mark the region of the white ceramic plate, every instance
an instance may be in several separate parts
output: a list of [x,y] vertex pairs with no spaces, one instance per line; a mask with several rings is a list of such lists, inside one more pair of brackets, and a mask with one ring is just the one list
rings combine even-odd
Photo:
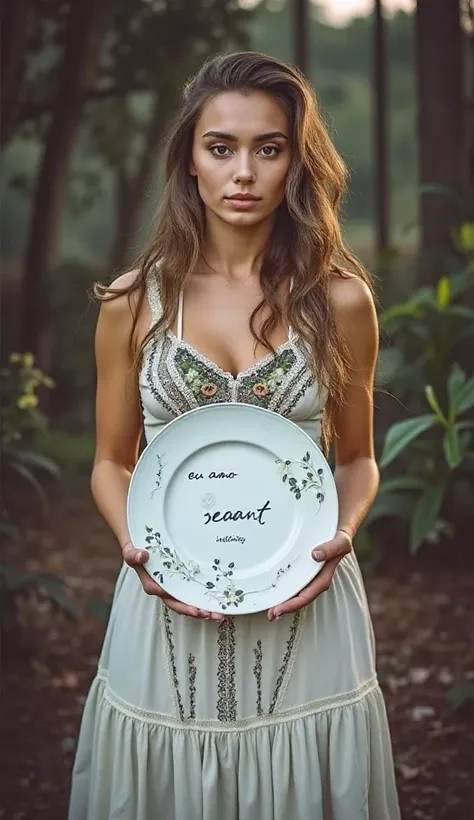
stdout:
[[147,548],[150,554],[146,567],[151,576],[170,594],[181,601],[210,611],[241,615],[264,610],[292,597],[316,576],[322,566],[311,558],[311,548],[335,536],[338,517],[337,491],[330,468],[320,449],[296,424],[275,413],[242,403],[222,403],[190,411],[168,424],[143,451],[131,479],[127,507],[128,525],[133,544],[138,548]]

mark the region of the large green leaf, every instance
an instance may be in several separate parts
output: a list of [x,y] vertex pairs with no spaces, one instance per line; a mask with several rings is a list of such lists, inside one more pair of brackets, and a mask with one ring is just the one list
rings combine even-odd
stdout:
[[385,439],[384,446],[380,462],[381,469],[389,465],[411,442],[424,432],[431,428],[437,423],[437,417],[433,414],[425,414],[425,415],[395,423],[388,431]]
[[68,588],[63,580],[57,576],[48,573],[48,575],[38,576],[37,580],[43,589],[46,596],[54,603],[72,620],[77,620],[79,613],[75,602]]
[[49,503],[45,492],[40,483],[31,471],[26,466],[16,461],[12,461],[9,466],[28,482],[35,492],[40,501],[44,517],[49,516]]
[[428,486],[418,501],[415,508],[411,524],[410,545],[411,552],[415,553],[431,531],[437,519],[440,512],[447,484],[443,481],[433,485]]
[[41,454],[30,451],[20,451],[16,453],[17,460],[23,464],[47,472],[56,478],[60,478],[61,472],[59,466],[51,459]]
[[457,411],[460,394],[466,381],[466,376],[460,365],[456,363],[451,369],[448,380],[448,394],[450,409],[449,407],[451,421],[454,421]]
[[459,319],[465,319],[471,322],[474,320],[474,310],[468,306],[459,304],[450,305],[450,306],[446,308],[446,314],[455,317]]
[[463,456],[459,434],[455,426],[447,427],[443,440],[443,446],[446,460],[450,469],[454,469],[461,463]]
[[405,302],[396,304],[388,308],[379,315],[379,323],[381,328],[394,319],[401,318],[413,318],[418,319],[423,317],[424,313],[424,308],[428,306],[436,307],[436,297],[433,288],[426,287],[418,290],[411,299]]
[[398,495],[395,493],[386,493],[377,497],[366,517],[365,523],[368,524],[378,519],[387,517],[405,519],[409,518],[412,508],[412,503],[410,503],[410,497],[406,495]]
[[415,476],[402,476],[384,480],[381,484],[379,491],[378,496],[388,493],[403,491],[413,491],[422,490],[425,486],[426,483],[422,479]]
[[458,402],[457,411],[459,415],[466,412],[474,406],[474,378],[471,378],[463,387],[458,396]]

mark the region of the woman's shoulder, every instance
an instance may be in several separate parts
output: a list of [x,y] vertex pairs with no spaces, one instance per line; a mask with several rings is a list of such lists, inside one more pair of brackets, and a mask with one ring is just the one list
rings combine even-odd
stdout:
[[373,321],[375,314],[375,303],[371,287],[366,281],[356,274],[349,271],[339,270],[331,274],[329,290],[331,305],[336,321],[346,323]]
[[133,318],[133,309],[138,303],[140,293],[141,289],[140,284],[140,271],[137,269],[119,275],[106,286],[102,286],[100,290],[101,312],[108,317],[123,320],[127,318]]
[[132,333],[140,338],[146,332],[147,318],[144,314],[148,310],[144,305],[144,300],[139,298],[143,288],[140,279],[140,271],[137,269],[129,271],[118,276],[106,287],[101,288],[100,295],[100,306],[99,327],[102,333],[114,340],[116,344],[123,343],[129,345]]
[[330,278],[330,289],[329,287],[331,302],[335,308],[343,307],[349,310],[357,310],[374,304],[374,300],[372,290],[368,282],[359,275],[350,271],[342,269],[338,269],[333,271]]

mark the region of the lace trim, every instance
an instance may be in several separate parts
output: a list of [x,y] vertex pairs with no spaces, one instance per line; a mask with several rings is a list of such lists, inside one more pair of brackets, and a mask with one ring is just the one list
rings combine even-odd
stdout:
[[292,350],[295,345],[294,340],[290,337],[275,349],[275,353],[270,352],[258,360],[252,365],[235,376],[230,372],[226,371],[185,340],[179,338],[169,329],[165,332],[175,344],[175,349],[183,348],[187,350],[191,356],[212,371],[230,381],[239,382],[244,378],[253,376],[260,371],[262,367],[274,361],[288,349]]
[[150,330],[162,316],[162,307],[158,277],[156,270],[159,268],[156,265],[156,269],[150,272],[146,281],[146,293],[148,302],[150,307],[151,315]]
[[128,703],[121,698],[106,684],[103,698],[114,710],[133,720],[155,726],[182,730],[207,732],[223,734],[227,732],[237,734],[256,728],[284,724],[297,719],[302,719],[338,708],[342,708],[355,705],[376,690],[380,691],[376,675],[352,691],[335,696],[321,699],[277,714],[269,715],[255,716],[230,723],[226,723],[216,720],[181,720],[169,715],[150,710],[140,708]]

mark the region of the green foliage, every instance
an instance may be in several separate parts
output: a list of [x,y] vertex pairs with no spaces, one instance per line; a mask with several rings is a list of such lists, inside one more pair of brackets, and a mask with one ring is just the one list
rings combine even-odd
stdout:
[[[441,535],[454,537],[465,522],[473,519],[474,493],[474,454],[473,437],[474,377],[469,377],[465,369],[473,360],[466,347],[474,331],[474,311],[472,305],[474,226],[466,222],[454,235],[458,250],[464,254],[465,268],[441,278],[435,287],[418,289],[407,301],[390,307],[381,314],[380,323],[382,329],[391,333],[394,356],[385,360],[389,365],[389,375],[385,370],[385,380],[397,397],[407,404],[412,413],[410,418],[395,422],[386,433],[380,460],[382,479],[379,494],[368,516],[367,523],[386,516],[403,519],[410,528],[410,550],[415,553],[424,542],[437,540]],[[402,474],[391,474],[398,467]],[[465,493],[466,486],[471,488],[471,493]],[[460,359],[468,364],[461,365]]]
[[[38,390],[52,388],[55,383],[37,367],[31,353],[22,354],[14,352],[10,355],[8,365],[1,370],[2,385],[0,410],[1,418],[2,484],[4,489],[0,511],[0,535],[9,540],[20,541],[21,530],[12,514],[9,502],[20,494],[20,507],[24,509],[25,499],[23,495],[25,489],[31,491],[40,504],[42,514],[46,517],[49,512],[49,503],[43,483],[45,477],[59,478],[59,468],[55,462],[33,448],[39,434],[44,434],[48,422],[39,408]],[[26,572],[5,561],[0,563],[0,581],[7,617],[14,617],[16,598],[32,590],[47,599],[70,618],[77,617],[75,605],[63,580],[53,574],[39,574]]]
[[[40,503],[42,512],[45,517],[49,510],[47,497],[40,479],[41,475],[59,476],[59,469],[52,460],[31,449],[38,434],[46,431],[46,418],[40,410],[37,390],[41,388],[52,388],[55,384],[36,367],[34,358],[31,353],[22,354],[13,352],[10,356],[9,365],[1,370],[2,385],[0,411],[1,418],[2,478],[6,488],[8,480],[29,487]],[[19,537],[19,531],[12,522],[12,518],[6,505],[4,497],[1,509],[0,530],[10,537]]]

